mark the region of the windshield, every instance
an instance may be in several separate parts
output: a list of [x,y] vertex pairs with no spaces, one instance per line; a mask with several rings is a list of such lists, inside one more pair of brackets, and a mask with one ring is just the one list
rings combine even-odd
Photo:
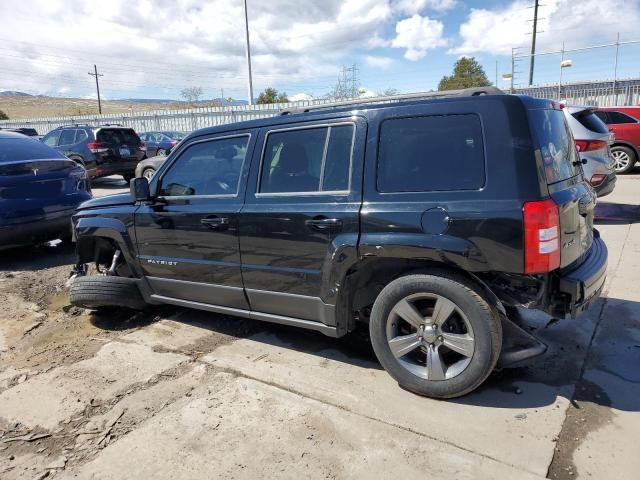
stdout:
[[0,138],[0,163],[5,163],[17,161],[45,159],[67,158],[61,154],[39,141],[26,137],[22,138]]
[[565,119],[563,112],[559,110],[532,110],[530,114],[531,124],[535,139],[542,158],[543,166],[547,183],[551,184],[568,179],[580,174],[580,167],[573,162],[578,159],[573,138]]

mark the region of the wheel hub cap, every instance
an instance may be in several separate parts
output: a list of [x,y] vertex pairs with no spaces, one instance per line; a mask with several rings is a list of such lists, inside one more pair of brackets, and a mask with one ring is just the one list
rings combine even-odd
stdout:
[[424,327],[422,337],[423,340],[428,343],[431,344],[435,342],[438,336],[437,326],[433,325],[428,325]]

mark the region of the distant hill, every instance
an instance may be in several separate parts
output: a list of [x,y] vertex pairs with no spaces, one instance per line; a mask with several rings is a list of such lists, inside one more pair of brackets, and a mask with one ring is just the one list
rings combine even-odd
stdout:
[[0,91],[0,96],[9,97],[25,97],[32,96],[30,94],[18,91]]
[[[161,105],[172,104],[184,104],[188,103],[181,100],[161,99],[132,98],[131,98],[127,98],[123,99],[118,99],[113,101],[124,102],[130,102],[142,104],[157,104]],[[216,98],[214,99],[208,99],[200,100],[197,102],[193,102],[194,105],[211,105],[212,103],[219,104],[226,106],[244,106],[248,104],[248,102],[243,100],[235,100],[229,101],[229,99]]]

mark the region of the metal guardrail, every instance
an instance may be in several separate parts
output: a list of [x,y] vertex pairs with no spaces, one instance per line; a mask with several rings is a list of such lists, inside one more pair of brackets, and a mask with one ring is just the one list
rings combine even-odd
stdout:
[[[278,104],[225,107],[206,107],[178,110],[161,110],[118,114],[86,115],[63,117],[49,117],[0,121],[0,128],[35,128],[40,135],[44,135],[51,130],[60,126],[75,124],[83,124],[100,125],[110,123],[115,123],[134,128],[138,132],[167,130],[190,131],[206,127],[262,118],[281,114],[286,111],[291,113],[313,109],[368,103],[389,102],[413,99],[449,96],[444,92],[427,92],[383,97],[337,101],[331,99],[315,100]],[[557,86],[517,88],[515,93],[564,101],[576,105],[611,106],[616,105],[640,105],[640,85],[624,85],[616,88],[584,85],[569,85],[562,85],[560,91]],[[495,92],[492,87],[479,89],[491,94]]]

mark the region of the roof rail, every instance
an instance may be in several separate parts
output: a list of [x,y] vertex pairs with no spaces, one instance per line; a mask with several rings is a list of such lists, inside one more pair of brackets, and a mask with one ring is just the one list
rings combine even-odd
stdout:
[[491,87],[476,87],[456,90],[440,91],[394,95],[364,99],[358,99],[332,102],[324,104],[314,105],[293,109],[282,110],[279,115],[285,115],[297,113],[306,113],[311,111],[349,106],[365,105],[381,103],[392,103],[407,100],[416,100],[438,98],[495,95],[501,95],[505,93],[498,88],[489,86]]
[[112,126],[123,127],[123,125],[118,123],[106,123],[99,126]]

